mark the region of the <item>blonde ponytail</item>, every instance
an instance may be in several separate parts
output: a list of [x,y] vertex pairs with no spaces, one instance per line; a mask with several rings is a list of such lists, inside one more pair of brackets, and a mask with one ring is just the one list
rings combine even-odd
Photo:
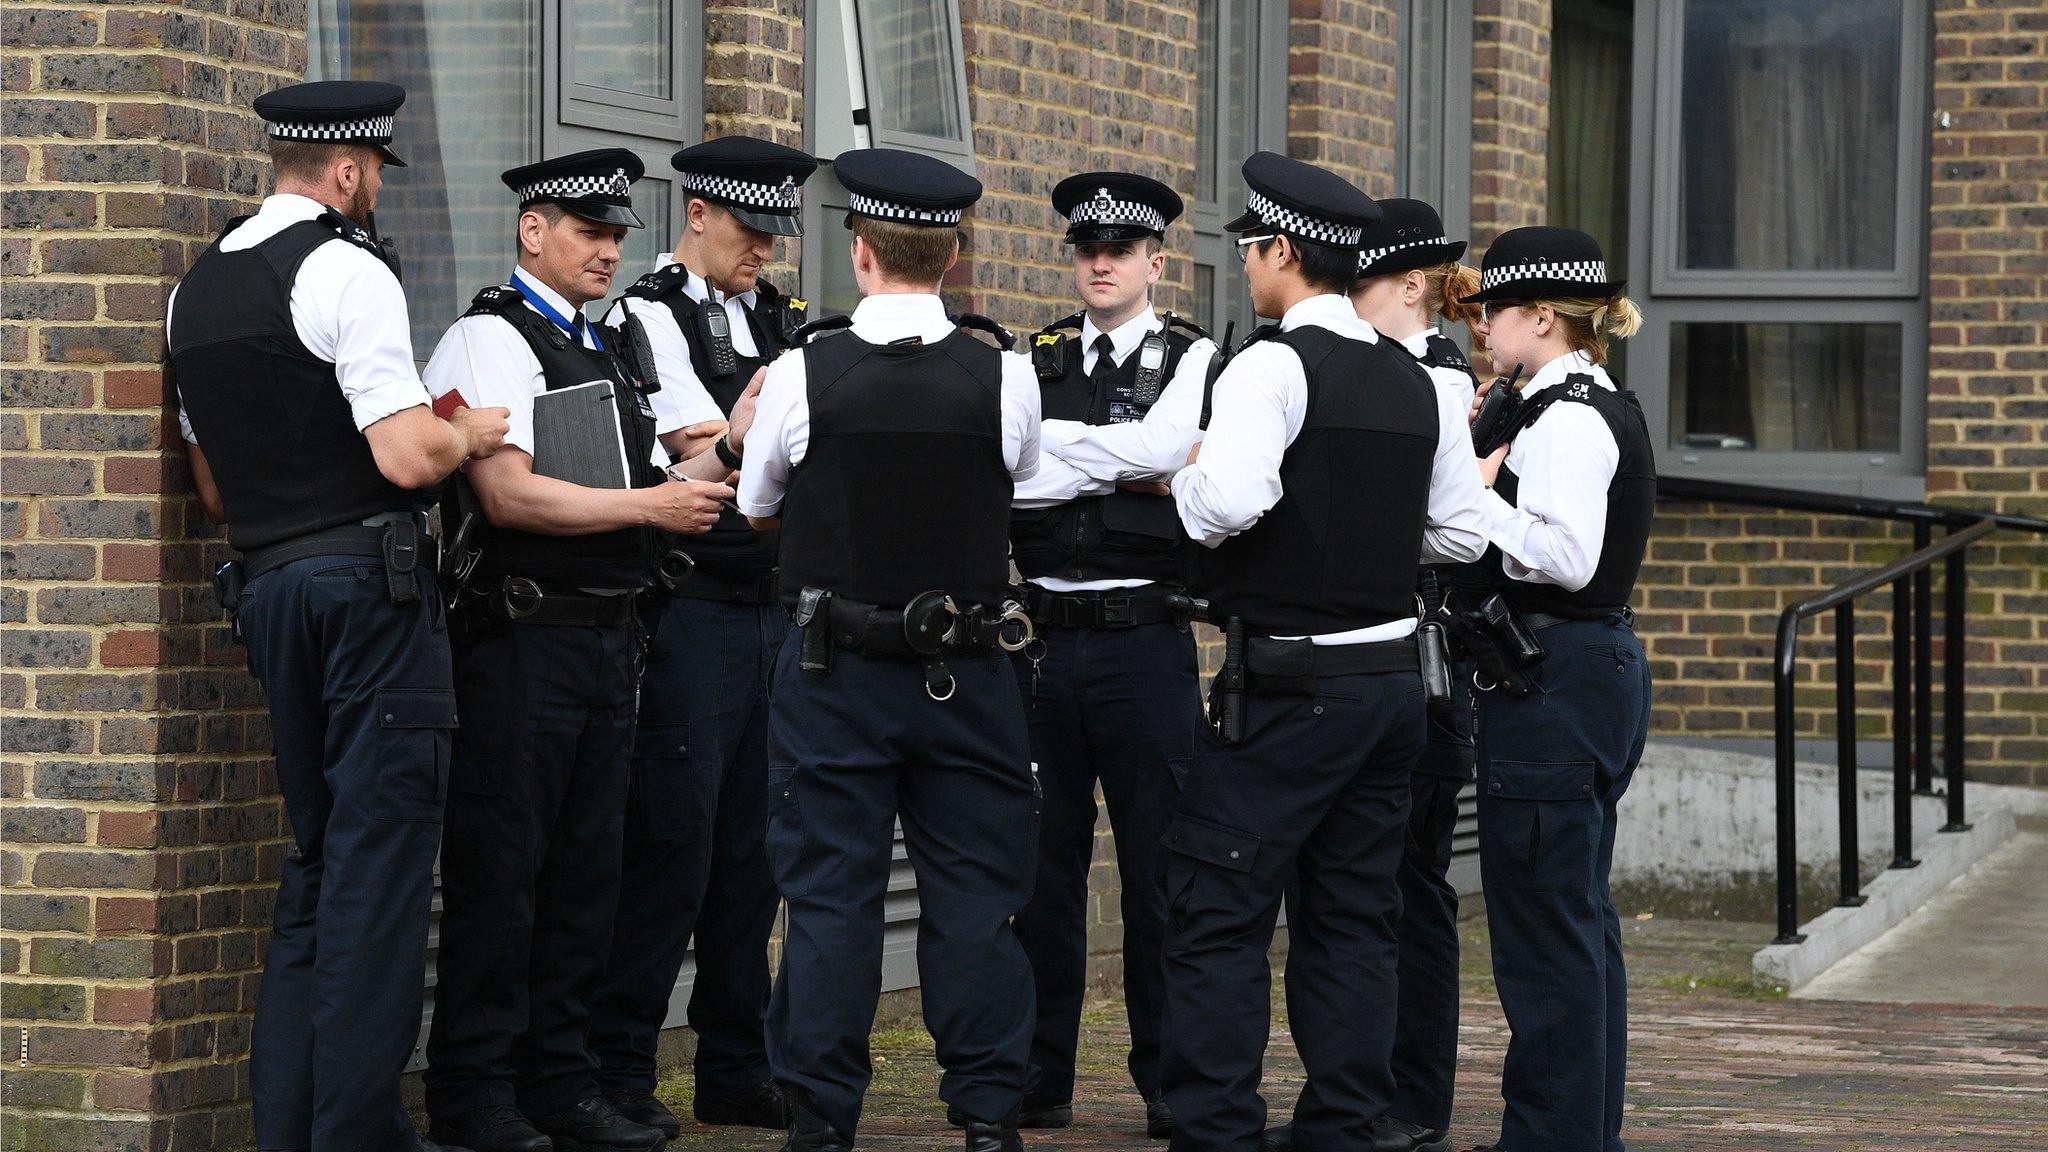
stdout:
[[1607,358],[1609,336],[1625,339],[1639,331],[1642,321],[1640,312],[1629,298],[1617,296],[1609,299],[1583,298],[1544,300],[1557,316],[1572,350],[1585,353],[1594,364],[1604,364]]
[[1475,345],[1483,352],[1484,346],[1475,326],[1482,317],[1483,309],[1481,305],[1462,302],[1461,297],[1476,294],[1480,289],[1479,271],[1454,261],[1424,270],[1427,286],[1425,303],[1428,311],[1453,324],[1463,324],[1469,327]]

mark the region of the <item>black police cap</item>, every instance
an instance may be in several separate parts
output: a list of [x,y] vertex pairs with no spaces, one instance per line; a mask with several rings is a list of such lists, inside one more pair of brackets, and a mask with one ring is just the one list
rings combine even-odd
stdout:
[[1359,248],[1364,230],[1376,224],[1382,215],[1377,205],[1349,182],[1325,169],[1266,150],[1247,158],[1241,169],[1247,188],[1247,213],[1224,227],[1230,232],[1281,231],[1295,238],[1337,248]]
[[818,167],[818,161],[807,153],[772,142],[743,136],[715,138],[675,152],[670,162],[679,175],[677,183],[690,194],[724,206],[745,226],[772,235],[800,236],[800,187]]
[[381,81],[339,80],[294,84],[256,97],[252,108],[266,123],[266,131],[271,138],[314,142],[362,144],[378,148],[388,165],[405,168],[405,162],[390,148],[397,109],[405,102],[406,91],[398,85]]
[[1621,294],[1626,279],[1611,279],[1597,240],[1579,229],[1554,226],[1529,226],[1503,232],[1487,250],[1482,262],[1479,292],[1460,299],[1467,303],[1585,298],[1608,298]]
[[977,179],[938,159],[895,149],[875,148],[844,152],[833,160],[834,174],[849,193],[848,226],[856,215],[904,224],[933,227],[954,227],[960,223],[964,211],[979,199],[984,188]]
[[631,207],[630,185],[644,174],[644,163],[634,152],[619,147],[579,152],[510,169],[501,174],[501,180],[519,196],[521,209],[540,202],[553,202],[575,215],[595,222],[637,228],[644,224]]
[[1436,209],[1424,201],[1404,198],[1391,198],[1375,201],[1383,213],[1381,220],[1363,233],[1358,278],[1364,279],[1442,265],[1459,259],[1467,248],[1466,241],[1448,241],[1443,223]]
[[1150,177],[1124,172],[1090,172],[1069,177],[1054,187],[1051,197],[1054,208],[1068,220],[1066,239],[1069,243],[1107,243],[1162,236],[1165,230],[1185,210],[1182,198],[1170,187]]

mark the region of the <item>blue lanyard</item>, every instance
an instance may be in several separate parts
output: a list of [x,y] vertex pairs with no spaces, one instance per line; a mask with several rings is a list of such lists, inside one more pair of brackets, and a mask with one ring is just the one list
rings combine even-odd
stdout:
[[[581,313],[577,313],[573,324],[526,284],[523,277],[516,275],[511,278],[511,284],[534,309],[580,342],[586,328],[586,322]],[[591,342],[597,349],[602,350],[604,345],[594,329],[588,329]]]

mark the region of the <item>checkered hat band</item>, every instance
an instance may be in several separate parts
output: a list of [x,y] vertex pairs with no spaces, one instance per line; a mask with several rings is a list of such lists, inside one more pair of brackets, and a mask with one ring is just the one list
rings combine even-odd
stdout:
[[1519,280],[1538,279],[1573,281],[1604,285],[1609,279],[1605,263],[1600,260],[1583,260],[1579,261],[1535,261],[1486,269],[1482,272],[1481,291]]
[[963,210],[934,210],[915,208],[882,200],[856,193],[850,193],[848,207],[851,212],[881,219],[909,221],[935,225],[958,225],[963,217]]
[[685,189],[748,207],[794,214],[801,207],[798,186],[792,181],[777,186],[693,172],[683,172],[678,174],[678,183]]
[[1144,203],[1101,198],[1083,200],[1071,210],[1069,218],[1071,226],[1096,225],[1131,225],[1162,233],[1166,226],[1164,215],[1156,209]]
[[626,197],[630,195],[631,182],[622,168],[609,175],[587,175],[552,178],[521,187],[517,192],[524,202],[546,198],[573,199],[595,196]]
[[1434,245],[1439,246],[1448,244],[1447,237],[1436,237],[1409,241],[1362,251],[1360,257],[1360,268],[1362,269],[1396,252],[1411,248]]
[[1249,189],[1246,209],[1257,216],[1268,225],[1308,240],[1338,247],[1354,247],[1362,242],[1363,226],[1346,226],[1308,216],[1275,203],[1254,189]]
[[326,140],[343,141],[368,140],[389,141],[393,134],[395,117],[391,114],[355,120],[324,123],[268,122],[266,126],[268,135],[277,138],[296,140]]

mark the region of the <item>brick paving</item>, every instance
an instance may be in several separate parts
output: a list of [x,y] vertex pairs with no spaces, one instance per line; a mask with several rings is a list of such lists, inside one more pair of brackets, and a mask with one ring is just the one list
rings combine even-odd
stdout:
[[[1626,1141],[1639,1149],[1979,1149],[2015,1152],[2048,1149],[2048,1011],[1965,1006],[1877,1004],[1794,1000],[1750,982],[1747,956],[1770,933],[1766,925],[1738,922],[1648,920],[1626,924],[1632,979],[1632,1049]],[[944,1127],[929,1037],[914,1026],[876,1033],[877,1074],[861,1132],[861,1147],[874,1149],[957,1149],[959,1135]],[[1026,1134],[1030,1147],[1070,1149],[1164,1148],[1142,1136],[1140,1101],[1123,1076],[1121,1005],[1110,1000],[1092,1010],[1085,1030],[1077,1125],[1059,1132]],[[1468,920],[1460,1080],[1453,1135],[1460,1149],[1491,1138],[1499,1130],[1498,1071],[1508,1035],[1486,971],[1484,919]],[[1283,1108],[1301,1083],[1301,1070],[1276,999],[1276,1028],[1266,1067],[1266,1096]],[[671,1151],[776,1149],[778,1136],[689,1127]],[[663,1097],[687,1116],[688,1077],[665,1083]]]

